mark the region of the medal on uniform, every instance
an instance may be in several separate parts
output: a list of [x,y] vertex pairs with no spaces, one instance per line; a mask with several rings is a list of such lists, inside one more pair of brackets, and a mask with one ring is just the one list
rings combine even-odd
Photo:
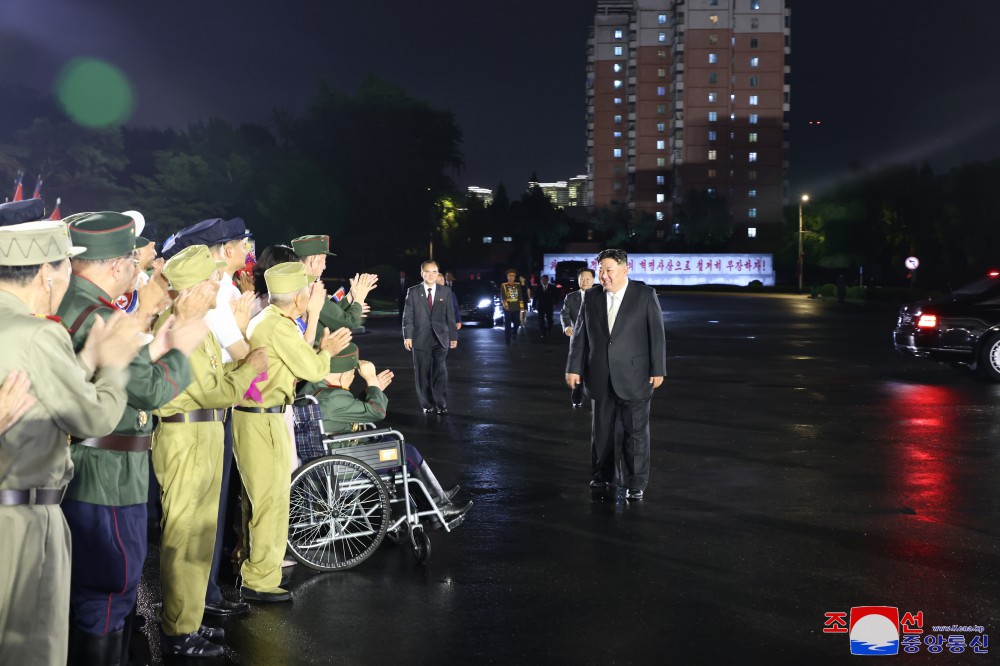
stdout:
[[148,421],[148,416],[145,410],[139,410],[137,413],[137,419],[139,427],[144,428]]

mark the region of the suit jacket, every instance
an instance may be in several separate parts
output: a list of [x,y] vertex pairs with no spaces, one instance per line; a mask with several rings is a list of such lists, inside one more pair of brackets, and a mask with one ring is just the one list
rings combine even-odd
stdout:
[[563,329],[570,327],[574,327],[581,308],[584,291],[578,290],[568,294],[564,299],[560,314],[560,318]]
[[403,313],[403,339],[412,339],[414,349],[429,350],[436,343],[446,348],[450,348],[450,342],[457,339],[456,321],[451,288],[440,285],[435,286],[433,309],[428,307],[425,291],[425,285],[421,283],[412,287],[408,290]]
[[648,399],[653,392],[648,379],[653,376],[665,376],[665,338],[662,314],[655,290],[641,282],[630,281],[617,313],[614,330],[609,332],[606,295],[602,287],[596,286],[586,292],[570,344],[566,372],[582,375],[586,387],[592,397],[598,401],[607,397],[609,381],[616,395],[625,400]]
[[540,284],[535,290],[535,296],[534,305],[537,312],[546,312],[551,313],[554,307],[555,302],[556,292],[554,285],[550,284],[544,287]]

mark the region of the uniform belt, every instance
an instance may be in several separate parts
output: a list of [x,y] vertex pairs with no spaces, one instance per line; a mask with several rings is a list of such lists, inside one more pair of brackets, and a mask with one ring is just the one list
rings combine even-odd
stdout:
[[99,449],[123,452],[144,452],[150,450],[151,446],[151,436],[134,436],[113,434],[102,437],[83,440],[75,444]]
[[201,409],[159,418],[161,422],[170,423],[188,423],[211,422],[220,422],[225,420],[226,409]]
[[45,505],[60,504],[65,493],[65,488],[61,489],[53,489],[34,488],[25,490],[0,490],[0,505],[5,506],[28,505]]
[[235,410],[249,413],[266,414],[284,413],[286,405],[278,405],[280,406],[268,407],[248,407],[238,406],[234,407]]

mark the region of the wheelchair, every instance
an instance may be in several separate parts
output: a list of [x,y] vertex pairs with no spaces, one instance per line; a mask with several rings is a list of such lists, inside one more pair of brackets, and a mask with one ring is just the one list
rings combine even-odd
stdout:
[[[361,424],[359,431],[332,436],[324,434],[317,401],[311,396],[303,396],[293,406],[296,448],[303,465],[293,472],[291,480],[288,547],[296,561],[314,570],[326,572],[351,569],[370,557],[386,537],[399,544],[407,538],[417,561],[425,565],[431,556],[431,543],[421,520],[435,521],[448,533],[463,523],[464,515],[446,520],[423,482],[408,475],[405,459],[405,441],[402,433],[392,428],[375,428],[374,424]],[[351,443],[346,448],[335,448],[341,443]]]

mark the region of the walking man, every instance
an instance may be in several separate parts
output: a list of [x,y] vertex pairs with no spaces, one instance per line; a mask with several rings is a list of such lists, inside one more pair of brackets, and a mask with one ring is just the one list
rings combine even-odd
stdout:
[[[577,279],[579,290],[572,292],[565,297],[560,313],[560,319],[565,335],[572,338],[574,331],[574,326],[582,306],[584,294],[594,285],[594,271],[589,268],[581,268],[577,274]],[[584,389],[582,380],[571,392],[571,403],[573,407],[578,408],[582,406]]]
[[565,378],[570,388],[575,388],[583,380],[593,401],[592,438],[592,489],[603,494],[613,481],[616,457],[615,433],[618,422],[623,428],[622,456],[627,500],[642,500],[649,476],[650,452],[649,412],[653,390],[661,386],[665,373],[665,338],[661,311],[655,290],[642,283],[628,281],[628,259],[625,250],[607,249],[598,256],[601,287],[592,289],[585,294],[570,346]]
[[417,395],[424,413],[435,411],[439,414],[447,413],[447,374],[446,361],[449,350],[457,347],[458,333],[450,288],[437,282],[439,271],[436,261],[428,260],[421,265],[422,283],[408,289],[403,318],[404,346],[408,351],[412,351]]
[[542,275],[540,285],[537,289],[535,295],[534,305],[539,317],[540,334],[542,339],[547,338],[551,330],[553,323],[553,313],[556,295],[554,287],[550,284],[548,275]]

